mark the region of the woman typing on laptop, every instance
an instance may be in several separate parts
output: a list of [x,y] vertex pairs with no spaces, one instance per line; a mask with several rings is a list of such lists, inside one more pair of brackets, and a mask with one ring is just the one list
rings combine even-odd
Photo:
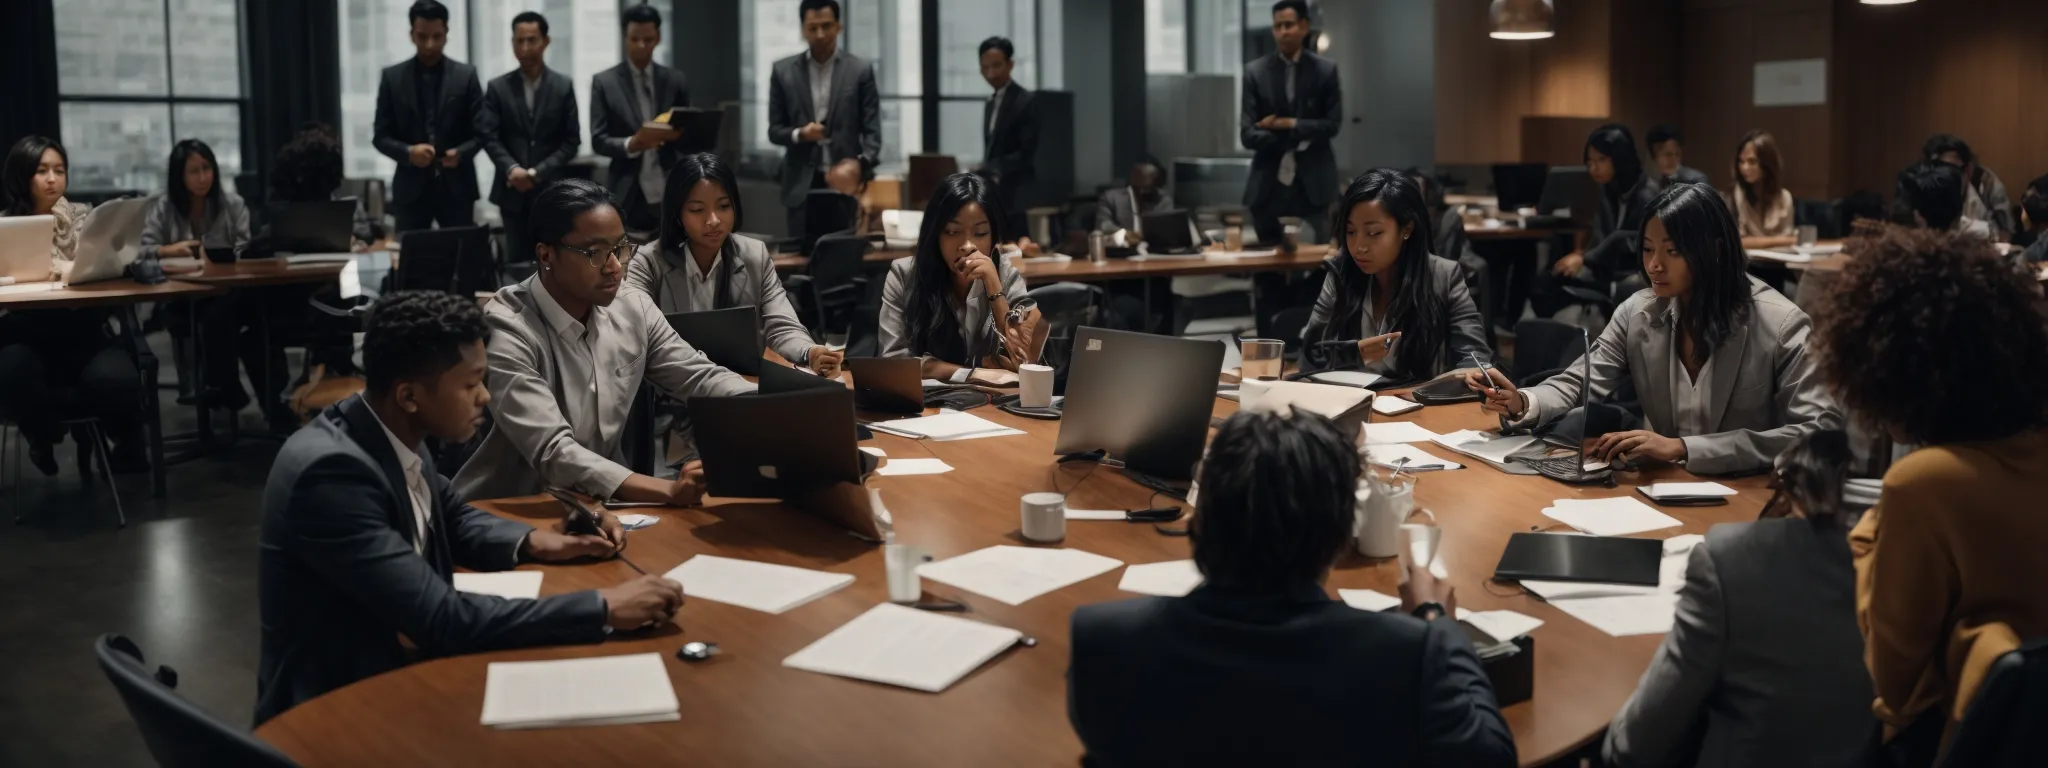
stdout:
[[1680,464],[1699,474],[1731,474],[1764,469],[1798,437],[1814,430],[1841,428],[1841,411],[1819,382],[1806,349],[1811,322],[1792,302],[1746,273],[1746,257],[1735,222],[1718,194],[1706,186],[1679,184],[1658,196],[1642,231],[1641,269],[1650,286],[1624,301],[1590,350],[1590,375],[1577,363],[1535,387],[1519,391],[1499,372],[1488,380],[1469,372],[1467,384],[1485,395],[1484,410],[1502,414],[1505,427],[1532,428],[1558,420],[1581,401],[1581,389],[1589,386],[1592,401],[1607,398],[1628,379],[1639,393],[1648,429],[1610,432],[1587,444],[1587,459]]
[[1342,341],[1356,343],[1364,371],[1403,381],[1420,381],[1466,364],[1491,361],[1480,315],[1469,293],[1459,263],[1431,255],[1431,227],[1421,189],[1407,174],[1382,167],[1354,177],[1339,203],[1332,229],[1340,234],[1337,251],[1323,263],[1328,273],[1303,335],[1307,343]]
[[885,286],[879,324],[883,357],[922,357],[924,377],[954,383],[1006,384],[1014,381],[1013,373],[1021,365],[1035,362],[1045,336],[1037,309],[1030,304],[1020,272],[990,255],[1002,237],[995,189],[974,174],[962,173],[948,177],[936,190],[926,210],[914,255],[892,261]]
[[[116,444],[110,463],[117,472],[146,470],[140,427],[142,391],[134,359],[112,336],[104,309],[78,309],[0,313],[0,420],[15,422],[30,445],[30,461],[47,477],[57,473],[53,446],[63,438],[62,416],[95,415]],[[64,200],[68,177],[68,154],[55,140],[31,135],[17,142],[0,165],[0,216],[53,216],[55,225],[50,250],[50,280],[61,280],[71,269],[88,207]]]

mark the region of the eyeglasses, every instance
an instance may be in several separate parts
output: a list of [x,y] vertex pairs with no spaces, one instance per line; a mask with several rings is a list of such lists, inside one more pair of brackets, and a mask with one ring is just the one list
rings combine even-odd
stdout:
[[580,254],[595,268],[602,268],[608,259],[617,259],[621,265],[629,263],[639,245],[627,239],[608,249],[591,250],[558,243],[554,247]]

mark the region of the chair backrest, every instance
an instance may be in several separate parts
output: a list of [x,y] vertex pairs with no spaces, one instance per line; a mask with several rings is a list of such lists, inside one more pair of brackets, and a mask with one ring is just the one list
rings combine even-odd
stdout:
[[1515,324],[1515,353],[1512,366],[1513,378],[1518,382],[1533,374],[1562,368],[1584,352],[1580,328],[1563,322],[1545,319],[1531,319]]
[[1035,303],[1043,322],[1048,323],[1048,332],[1040,363],[1055,368],[1055,392],[1062,392],[1072,359],[1072,348],[1078,328],[1098,325],[1108,305],[1107,293],[1101,287],[1077,282],[1060,282],[1032,289],[1027,294]]
[[960,171],[959,163],[954,156],[943,154],[914,154],[909,158],[905,192],[905,207],[920,210],[925,208],[937,186],[946,178]]
[[861,274],[869,244],[865,237],[849,234],[834,234],[821,237],[812,249],[808,264],[807,273],[814,282],[815,289],[821,292],[849,284]]
[[392,274],[393,290],[438,290],[466,296],[479,291],[492,291],[498,288],[497,267],[487,227],[465,227],[433,230],[418,230],[401,234],[399,267]]
[[1949,766],[2038,766],[2043,755],[2048,755],[2048,732],[2039,726],[2048,720],[2048,637],[2034,639],[1999,657],[1990,667],[1960,723],[1953,732],[1945,755],[1937,764]]
[[1828,239],[1836,239],[1844,236],[1837,221],[1834,200],[1821,200],[1794,199],[1794,226],[1816,226],[1817,238]]
[[627,468],[637,473],[650,476],[655,475],[655,468],[666,448],[656,430],[656,404],[658,394],[654,387],[643,380],[637,391],[628,416],[621,446],[627,460]]
[[246,732],[230,726],[175,693],[176,672],[162,665],[152,674],[145,670],[142,652],[130,639],[111,633],[100,636],[94,646],[100,668],[115,687],[136,724],[153,758],[164,768],[224,766],[295,766],[289,758]]
[[808,254],[815,249],[815,243],[823,237],[854,231],[858,223],[859,213],[859,199],[827,188],[809,191],[805,200],[800,251]]

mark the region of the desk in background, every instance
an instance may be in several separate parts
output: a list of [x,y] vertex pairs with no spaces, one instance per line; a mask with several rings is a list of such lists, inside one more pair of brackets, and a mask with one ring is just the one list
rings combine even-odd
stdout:
[[[664,510],[659,523],[632,533],[632,558],[657,574],[697,554],[715,554],[856,575],[852,585],[780,616],[693,599],[672,626],[653,634],[622,634],[603,644],[496,652],[427,661],[352,684],[302,704],[258,728],[257,735],[307,764],[417,764],[456,755],[477,763],[582,763],[598,755],[632,764],[688,759],[708,764],[1067,765],[1082,752],[1066,716],[1070,616],[1078,606],[1136,596],[1117,589],[1121,568],[1014,606],[927,580],[928,592],[965,599],[975,617],[1016,628],[1041,640],[1036,648],[1008,650],[940,695],[786,669],[781,660],[887,598],[882,552],[809,515],[775,502],[712,499],[704,508]],[[1421,449],[1472,467],[1422,475],[1415,498],[1445,529],[1441,556],[1459,590],[1461,608],[1515,610],[1546,622],[1536,633],[1534,699],[1503,709],[1525,766],[1553,760],[1597,739],[1635,687],[1662,637],[1612,637],[1520,591],[1488,587],[1487,580],[1510,534],[1553,523],[1539,512],[1556,499],[1625,496],[1639,483],[1693,479],[1680,468],[1619,474],[1619,488],[1582,488],[1503,473],[1434,445]],[[1113,469],[1056,463],[1052,448],[1060,425],[981,408],[974,414],[1026,432],[1020,436],[922,444],[880,432],[868,443],[897,458],[941,458],[956,469],[945,474],[870,478],[889,506],[899,537],[944,559],[997,544],[1014,545],[1020,494],[1064,488],[1079,508],[1147,508],[1151,493]],[[488,663],[644,653],[660,653],[682,704],[680,722],[502,732],[478,724]],[[1075,521],[1063,545],[1139,564],[1189,558],[1189,540],[1160,536],[1148,525]],[[1769,494],[1761,476],[1721,481],[1741,491],[1727,506],[1663,508],[1685,526],[1651,533],[1652,538],[1704,532],[1711,524],[1754,519]],[[607,587],[636,575],[624,562],[519,567],[546,572],[543,595]],[[1397,592],[1397,565],[1366,560],[1347,549],[1326,586]],[[1406,418],[1440,433],[1497,426],[1475,403],[1426,408]],[[495,514],[544,526],[561,514],[554,501],[533,497],[479,504]],[[718,642],[724,652],[707,662],[686,665],[673,657],[685,641]],[[1227,417],[1237,404],[1218,399],[1213,414]]]

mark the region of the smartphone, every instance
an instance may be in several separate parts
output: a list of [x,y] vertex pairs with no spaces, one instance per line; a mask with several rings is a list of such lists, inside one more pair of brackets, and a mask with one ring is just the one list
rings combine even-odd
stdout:
[[1475,360],[1479,372],[1487,390],[1497,389],[1496,382],[1492,379],[1491,374],[1492,369],[1484,362]]
[[548,493],[560,502],[568,512],[565,516],[564,529],[566,533],[578,535],[589,535],[604,536],[601,527],[601,518],[580,499],[562,489],[549,489]]

